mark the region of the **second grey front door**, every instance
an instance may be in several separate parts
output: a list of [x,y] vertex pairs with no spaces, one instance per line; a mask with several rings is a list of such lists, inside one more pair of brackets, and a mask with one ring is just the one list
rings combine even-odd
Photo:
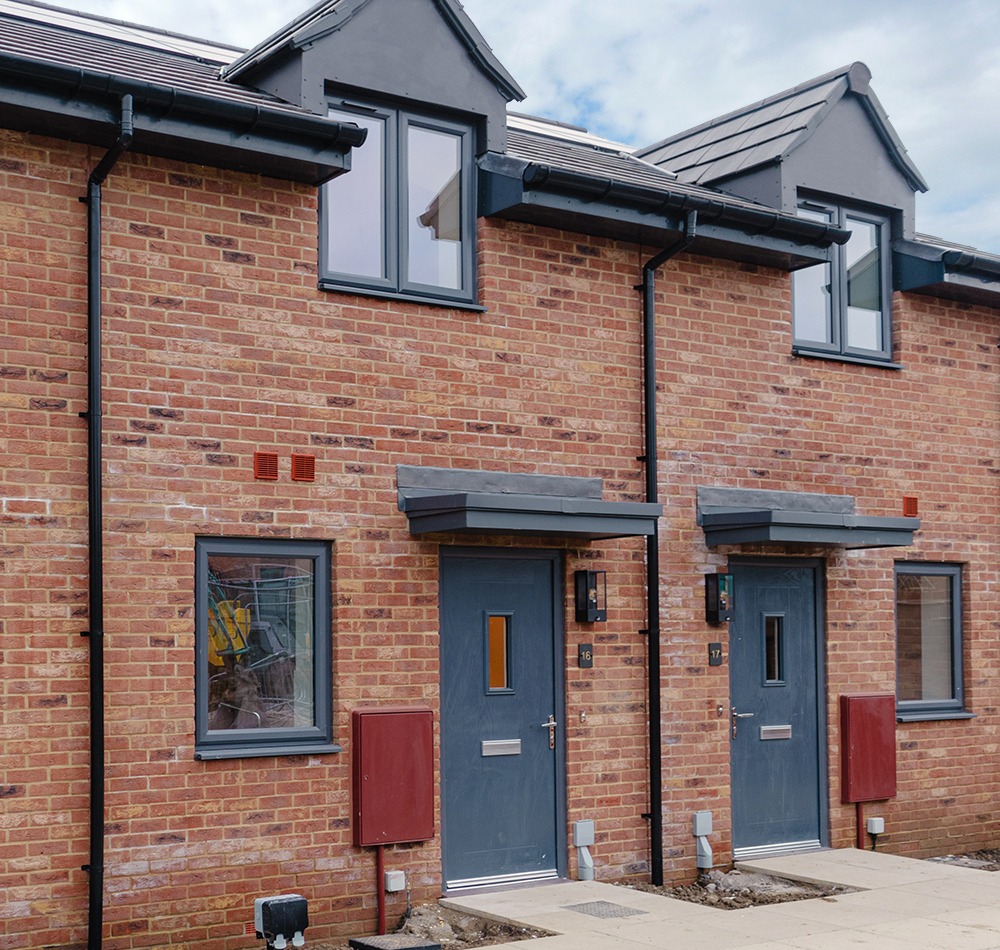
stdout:
[[441,639],[442,823],[444,878],[449,889],[492,883],[545,879],[565,874],[565,845],[563,791],[563,723],[561,697],[561,561],[554,551],[443,550],[441,558]]
[[730,625],[730,719],[734,853],[737,858],[755,854],[778,853],[819,847],[825,837],[824,777],[825,759],[821,742],[821,658],[817,594],[819,569],[815,562],[734,562],[734,615]]

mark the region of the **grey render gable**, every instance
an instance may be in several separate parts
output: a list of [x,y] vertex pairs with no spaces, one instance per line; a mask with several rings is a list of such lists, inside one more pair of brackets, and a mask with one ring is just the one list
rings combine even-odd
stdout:
[[638,156],[676,172],[682,180],[704,184],[784,211],[794,211],[802,190],[853,202],[902,211],[901,237],[914,235],[915,191],[927,191],[927,185],[910,158],[870,85],[871,73],[863,63],[855,63],[636,151]]
[[484,127],[480,150],[504,150],[507,102],[524,98],[524,93],[498,60],[456,0],[413,0],[388,6],[377,0],[325,0],[223,69],[224,80],[250,84],[321,115],[327,110],[330,96],[352,96],[452,111],[476,117]]

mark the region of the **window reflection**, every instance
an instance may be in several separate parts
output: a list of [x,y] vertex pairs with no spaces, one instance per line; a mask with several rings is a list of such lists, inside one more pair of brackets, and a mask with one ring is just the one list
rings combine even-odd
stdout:
[[208,712],[208,731],[314,726],[313,638],[314,634],[314,570],[312,558],[263,557],[215,554],[207,558],[206,601]]
[[847,216],[847,227],[853,232],[844,250],[847,270],[847,325],[848,343],[850,347],[877,351],[883,349],[882,330],[882,282],[879,241],[879,230],[876,225]]
[[902,701],[951,699],[954,695],[952,644],[952,577],[945,575],[901,573],[897,575],[897,657],[898,699]]
[[408,276],[410,282],[456,289],[461,287],[462,270],[461,229],[462,216],[461,169],[461,139],[458,135],[411,125],[408,130],[407,164]]
[[382,119],[332,110],[329,116],[338,121],[355,123],[368,132],[364,145],[353,149],[350,172],[325,184],[326,198],[330,205],[330,212],[327,216],[327,268],[333,272],[380,279],[386,277],[385,250],[385,123]]
[[[830,344],[834,342],[831,292],[832,266],[828,263],[793,272],[794,337],[800,340]],[[829,213],[800,209],[799,216],[810,220],[829,223],[832,218]]]

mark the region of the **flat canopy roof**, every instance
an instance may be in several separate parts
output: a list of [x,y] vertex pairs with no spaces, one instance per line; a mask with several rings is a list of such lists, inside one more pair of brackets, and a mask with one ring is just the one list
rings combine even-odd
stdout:
[[402,465],[397,467],[397,482],[400,510],[406,513],[412,535],[434,533],[551,536],[590,540],[652,535],[662,511],[662,505],[642,502],[615,502],[602,500],[602,479],[460,470]]
[[847,548],[865,548],[907,546],[913,543],[913,534],[921,526],[918,517],[878,517],[855,514],[853,497],[844,495],[826,495],[814,493],[699,487],[698,492],[698,516],[708,546],[749,544],[754,543],[795,544]]

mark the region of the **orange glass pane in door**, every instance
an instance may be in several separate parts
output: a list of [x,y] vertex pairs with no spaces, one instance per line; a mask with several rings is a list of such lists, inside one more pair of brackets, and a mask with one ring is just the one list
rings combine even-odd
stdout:
[[510,689],[509,662],[509,617],[502,615],[490,615],[488,619],[488,687],[489,691]]

